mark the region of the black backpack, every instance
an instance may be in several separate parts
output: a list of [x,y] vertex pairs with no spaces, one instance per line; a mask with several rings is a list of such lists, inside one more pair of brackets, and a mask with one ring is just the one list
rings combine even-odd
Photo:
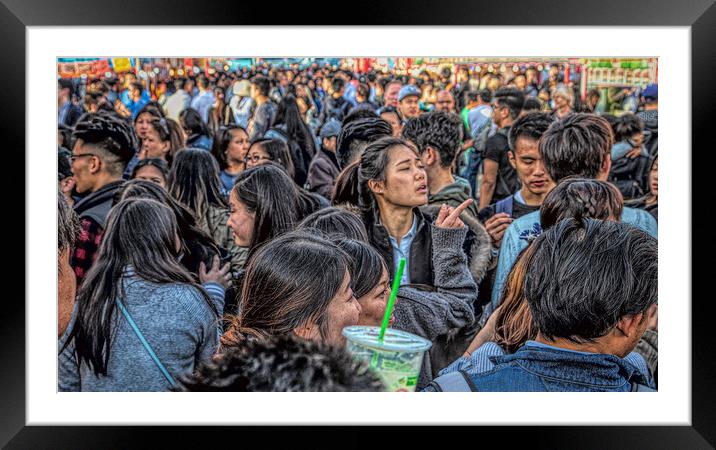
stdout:
[[641,197],[645,194],[649,167],[649,158],[645,156],[641,155],[635,158],[622,157],[617,160],[613,161],[608,180],[618,188],[622,194],[625,200]]

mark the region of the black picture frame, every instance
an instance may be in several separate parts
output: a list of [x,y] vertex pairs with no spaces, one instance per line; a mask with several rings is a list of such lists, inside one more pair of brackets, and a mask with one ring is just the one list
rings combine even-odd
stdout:
[[[652,26],[690,26],[692,35],[692,117],[693,149],[708,149],[692,169],[692,180],[705,179],[698,176],[712,158],[711,119],[716,99],[712,85],[716,67],[715,51],[716,7],[713,0],[684,1],[616,0],[591,1],[541,0],[512,0],[508,2],[486,2],[398,0],[383,1],[376,5],[314,1],[304,5],[267,7],[265,2],[221,2],[209,5],[183,0],[63,1],[3,0],[0,9],[0,30],[4,68],[0,73],[3,106],[0,110],[7,149],[24,149],[26,39],[25,28],[29,26],[125,25],[267,25],[324,24],[339,25],[383,25]],[[444,446],[452,446],[456,437],[475,443],[487,443],[484,432],[499,433],[501,442],[540,448],[713,448],[716,444],[716,383],[714,334],[710,328],[713,295],[699,296],[693,288],[692,314],[692,426],[676,427],[635,426],[517,427],[509,429],[494,427],[471,430],[439,429],[428,433],[443,440]],[[150,438],[165,448],[174,440],[182,446],[209,446],[219,438],[228,438],[238,446],[248,438],[247,430],[236,431],[228,427],[25,427],[25,308],[18,295],[8,295],[4,304],[3,325],[0,329],[0,359],[3,369],[0,373],[0,444],[12,448],[135,448],[150,445]],[[320,430],[287,426],[285,432],[268,434],[262,427],[249,433],[264,440],[267,447],[300,442],[304,438],[313,445],[326,445],[332,448],[352,448],[377,442],[374,431],[343,427]],[[692,267],[693,287],[704,284],[708,264],[700,265],[694,257]],[[11,198],[6,203],[13,211],[24,211],[23,196],[16,195],[18,180],[14,178]],[[380,443],[391,436],[413,436],[419,439],[426,433],[414,428],[390,430]],[[25,167],[24,152],[14,150],[3,158],[17,158],[12,167]],[[707,235],[708,231],[693,223],[692,236]],[[696,206],[703,189],[693,189],[692,205]],[[663,300],[682,302],[690,300],[685,288],[684,298]],[[22,266],[15,257],[15,270]]]

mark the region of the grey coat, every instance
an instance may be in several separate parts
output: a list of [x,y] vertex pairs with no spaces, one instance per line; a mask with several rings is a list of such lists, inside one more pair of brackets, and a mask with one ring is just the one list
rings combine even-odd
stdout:
[[[466,256],[462,248],[468,229],[445,229],[430,225],[433,243],[432,260],[435,275],[434,280],[434,287],[406,286],[400,288],[395,305],[395,319],[394,328],[412,333],[430,340],[434,343],[454,330],[459,330],[472,325],[475,321],[473,304],[477,296],[477,286],[469,270]],[[432,352],[426,352],[418,381],[417,388],[419,390],[430,382],[437,371],[433,366]]]

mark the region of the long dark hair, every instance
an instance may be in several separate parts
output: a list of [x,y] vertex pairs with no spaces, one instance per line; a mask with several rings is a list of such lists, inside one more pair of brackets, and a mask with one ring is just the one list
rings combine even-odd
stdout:
[[249,149],[249,153],[254,145],[258,146],[269,155],[269,160],[281,165],[291,179],[295,179],[295,168],[292,156],[286,143],[279,139],[258,139],[251,143],[251,147]]
[[608,220],[612,218],[620,220],[624,204],[622,195],[616,187],[608,182],[577,177],[567,177],[559,182],[545,198],[540,208],[540,221],[544,230],[567,218],[574,218],[579,221],[585,218],[590,218],[602,220]]
[[331,301],[337,294],[343,283],[346,272],[350,273],[352,269],[350,257],[333,243],[314,234],[303,232],[292,232],[271,241],[260,247],[248,261],[241,295],[242,299],[239,316],[229,318],[230,325],[221,340],[222,346],[230,346],[242,342],[246,336],[261,338],[272,336],[290,334],[294,329],[314,320],[318,326],[321,336],[325,338],[329,325],[326,312]]
[[348,254],[352,261],[353,270],[351,272],[351,287],[356,298],[362,297],[374,289],[379,283],[384,269],[388,270],[381,255],[372,246],[367,243],[350,239],[338,239],[335,244]]
[[77,295],[77,317],[68,341],[74,341],[78,363],[85,362],[98,375],[106,376],[115,328],[116,301],[122,301],[126,294],[123,280],[127,268],[132,267],[137,277],[154,284],[181,284],[195,287],[212,310],[216,312],[213,303],[201,286],[195,283],[190,275],[176,260],[177,255],[175,239],[178,231],[173,212],[167,207],[154,200],[144,199],[130,199],[119,202],[111,211],[96,261],[88,273]]
[[219,248],[211,236],[198,226],[192,211],[169,195],[162,187],[152,182],[141,180],[134,180],[124,183],[115,196],[115,204],[123,200],[131,198],[146,198],[158,201],[171,209],[174,213],[178,228],[178,232],[184,255],[181,262],[188,271],[197,278],[200,262],[204,262],[208,267],[215,255],[220,255]]
[[365,225],[360,217],[355,213],[341,207],[329,207],[317,211],[307,216],[298,224],[297,229],[316,229],[330,236],[339,236],[368,243],[369,239]]
[[218,164],[208,151],[200,149],[186,149],[178,153],[170,171],[168,181],[168,190],[174,198],[188,207],[193,211],[197,219],[206,217],[210,206],[226,208],[227,204],[222,191],[222,183],[219,176]]
[[286,130],[289,140],[297,142],[302,149],[310,155],[315,154],[315,143],[312,137],[310,130],[301,117],[295,95],[288,93],[281,101],[278,106],[276,118],[274,125],[279,124],[285,124]]
[[246,205],[250,211],[255,212],[255,217],[253,233],[249,249],[250,254],[255,250],[257,246],[281,234],[292,230],[298,220],[298,193],[294,183],[282,169],[271,164],[264,164],[245,171],[239,174],[231,193],[242,203]]
[[185,131],[187,135],[187,141],[194,136],[204,135],[208,137],[208,130],[206,125],[203,121],[199,112],[192,108],[185,108],[179,115],[179,123]]
[[366,217],[372,211],[377,211],[377,205],[374,195],[367,185],[370,180],[385,181],[390,154],[390,149],[400,146],[410,147],[417,155],[417,151],[413,145],[404,139],[391,137],[385,137],[368,144],[359,161],[350,165],[339,175],[334,192],[334,205],[337,199],[341,202],[357,206]]

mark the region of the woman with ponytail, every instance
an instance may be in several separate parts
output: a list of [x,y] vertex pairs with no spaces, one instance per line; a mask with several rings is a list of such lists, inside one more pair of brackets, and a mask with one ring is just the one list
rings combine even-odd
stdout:
[[78,294],[70,325],[60,341],[59,370],[59,391],[164,391],[172,387],[179,376],[191,373],[199,362],[209,359],[217,348],[220,333],[219,318],[223,311],[224,288],[218,281],[225,282],[226,273],[214,273],[214,281],[208,281],[202,286],[196,283],[189,272],[177,261],[181,247],[175,215],[170,208],[154,200],[144,199],[130,199],[119,202],[111,211],[96,262],[88,273]]

